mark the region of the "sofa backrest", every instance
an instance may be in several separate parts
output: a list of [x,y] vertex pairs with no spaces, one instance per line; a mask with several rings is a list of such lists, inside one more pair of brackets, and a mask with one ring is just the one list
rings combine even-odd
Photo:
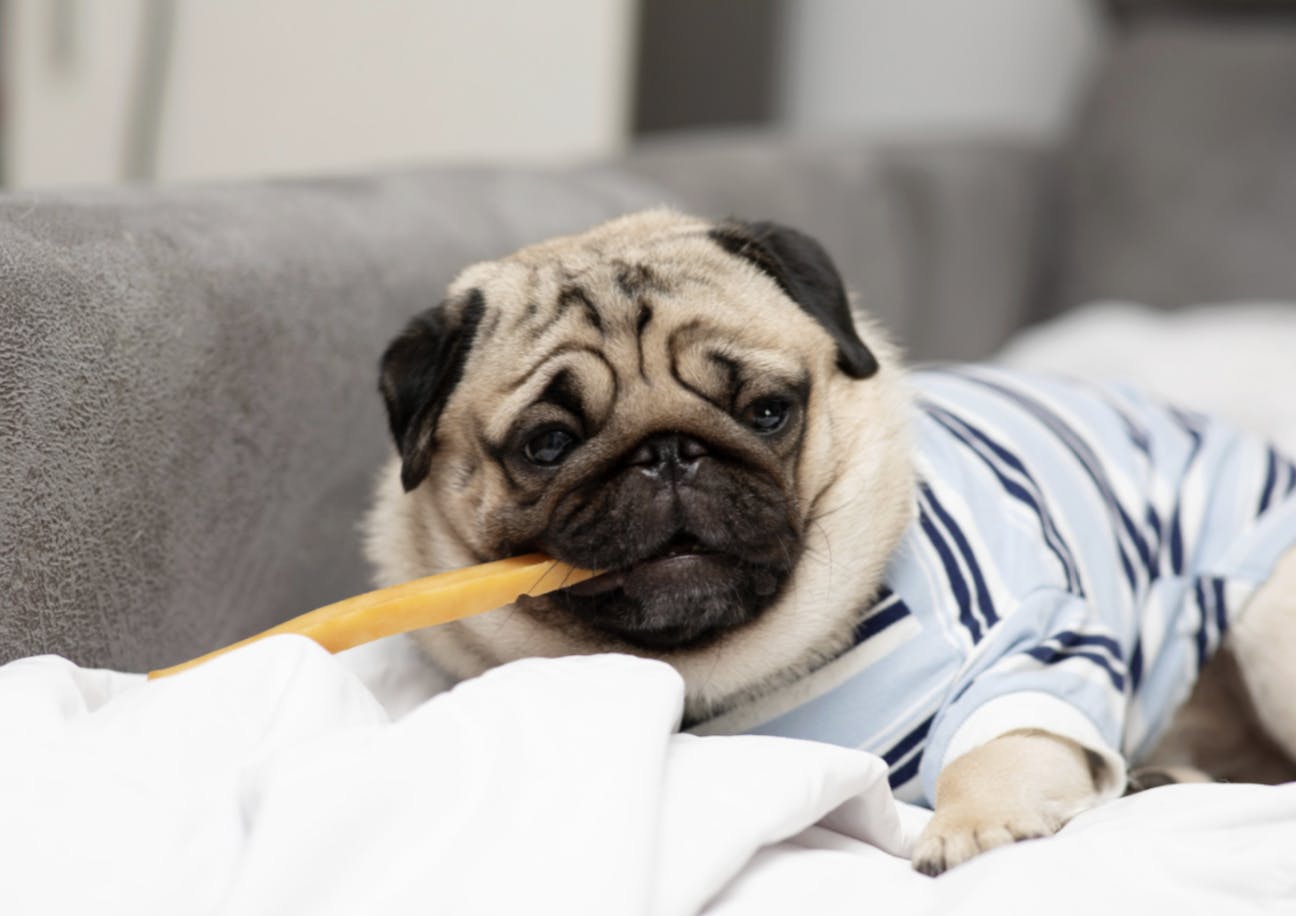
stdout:
[[880,141],[862,137],[815,141],[723,133],[712,136],[652,144],[633,152],[624,167],[665,187],[701,216],[770,219],[792,225],[818,238],[833,257],[858,308],[880,319],[914,360],[987,358],[1033,314],[1049,235],[1046,189],[1052,178],[1052,149],[1043,143],[1011,138],[972,137]]
[[1056,221],[1062,231],[1052,258],[1057,273],[1040,304],[1044,313],[1056,313],[1094,299],[1124,299],[1167,308],[1193,303],[1250,299],[1296,300],[1296,66],[1296,5],[1285,4],[1286,15],[1262,15],[1252,7],[1274,13],[1279,4],[1199,4],[1188,14],[1164,12],[1132,17],[1116,36],[1108,59],[1064,146]]
[[192,189],[14,194],[0,201],[0,660],[56,652],[84,665],[140,670],[183,660],[369,586],[355,527],[369,498],[373,474],[391,448],[376,384],[378,355],[408,317],[436,302],[454,273],[468,263],[664,200],[660,190],[611,174],[447,170],[354,179],[248,184]]

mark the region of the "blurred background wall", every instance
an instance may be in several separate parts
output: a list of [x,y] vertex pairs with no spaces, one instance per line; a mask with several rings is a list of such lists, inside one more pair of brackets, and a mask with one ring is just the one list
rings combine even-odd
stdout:
[[779,114],[788,125],[803,130],[864,128],[873,131],[936,131],[967,130],[1036,135],[1057,134],[1101,51],[1102,35],[1095,5],[1078,0],[953,0],[814,0],[786,3],[785,70],[779,89]]
[[0,0],[3,181],[13,187],[103,184],[134,178],[167,181],[357,170],[390,165],[452,161],[571,161],[617,154],[636,138],[697,127],[754,126],[782,132],[935,133],[991,131],[1045,137],[1059,132],[1104,45],[1099,4],[1072,0],[433,0]]
[[156,178],[164,181],[359,169],[401,163],[488,158],[537,160],[601,155],[618,149],[627,134],[633,0],[389,0],[6,0],[3,23],[5,164],[8,184],[23,186],[110,182],[124,178]]

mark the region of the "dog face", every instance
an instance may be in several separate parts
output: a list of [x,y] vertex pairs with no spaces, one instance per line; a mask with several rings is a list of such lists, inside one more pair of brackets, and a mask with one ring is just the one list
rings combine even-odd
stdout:
[[460,677],[520,656],[616,650],[663,658],[684,672],[695,713],[814,660],[847,637],[906,521],[912,483],[906,442],[907,408],[892,349],[876,331],[859,338],[837,272],[819,245],[796,231],[768,224],[711,224],[661,210],[619,219],[579,236],[557,239],[466,270],[452,285],[446,302],[415,318],[382,357],[381,386],[399,456],[385,475],[368,526],[368,549],[383,585],[444,569],[539,550],[579,567],[608,571],[578,586],[419,635],[435,659]]

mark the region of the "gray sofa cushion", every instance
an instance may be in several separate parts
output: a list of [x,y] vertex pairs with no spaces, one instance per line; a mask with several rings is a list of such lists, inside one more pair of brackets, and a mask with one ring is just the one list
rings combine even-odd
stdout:
[[1071,136],[1060,198],[1065,230],[1057,256],[1058,274],[1050,311],[1060,311],[1096,298],[1124,298],[1167,308],[1193,302],[1264,298],[1296,299],[1296,258],[1292,257],[1296,203],[1296,20],[1240,17],[1236,19],[1152,19],[1135,25],[1118,43]]
[[608,173],[557,174],[481,171],[442,171],[351,180],[254,184],[180,190],[21,194],[0,201],[0,660],[53,651],[83,664],[141,669],[182,660],[368,586],[355,532],[374,471],[390,446],[376,386],[376,360],[405,318],[435,302],[453,273],[467,263],[663,200],[661,190]]
[[769,219],[792,224],[817,237],[832,254],[859,305],[881,318],[915,359],[974,359],[986,357],[1031,315],[1046,237],[1041,204],[1050,174],[1050,150],[1024,142],[965,139],[878,143],[856,140],[793,142],[760,135],[724,135],[654,144],[633,152],[625,167],[668,188],[701,216]]

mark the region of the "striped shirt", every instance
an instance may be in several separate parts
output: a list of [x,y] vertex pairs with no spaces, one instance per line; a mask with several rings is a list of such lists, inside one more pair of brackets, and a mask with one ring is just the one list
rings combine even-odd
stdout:
[[1148,751],[1253,592],[1296,539],[1296,465],[1266,444],[1201,415],[1152,402],[1126,387],[1093,385],[981,366],[916,371],[917,512],[887,570],[884,586],[855,629],[853,646],[805,677],[700,726],[701,733],[740,731],[814,739],[872,751],[886,760],[898,798],[930,802],[942,764],[979,743],[1013,728],[1042,728],[1074,738],[1112,763],[1111,795],[1123,789],[1125,758]]

